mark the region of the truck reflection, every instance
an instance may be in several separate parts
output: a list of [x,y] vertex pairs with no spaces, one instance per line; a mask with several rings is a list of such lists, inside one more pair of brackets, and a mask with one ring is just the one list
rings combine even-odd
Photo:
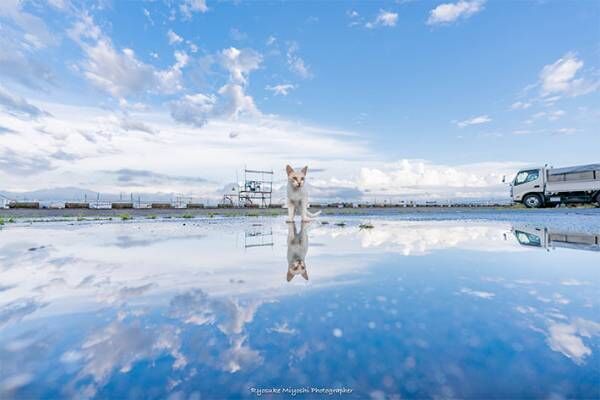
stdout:
[[519,244],[523,246],[544,248],[549,250],[557,247],[591,251],[600,251],[600,234],[578,233],[566,233],[555,231],[551,231],[547,228],[520,226],[512,228],[512,232]]

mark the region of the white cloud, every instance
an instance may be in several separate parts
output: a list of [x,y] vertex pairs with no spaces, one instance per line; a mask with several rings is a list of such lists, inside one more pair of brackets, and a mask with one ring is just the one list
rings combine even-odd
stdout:
[[0,106],[7,112],[13,115],[23,118],[37,118],[48,114],[36,106],[30,103],[22,97],[9,91],[0,84]]
[[483,115],[479,116],[473,117],[463,121],[459,121],[455,123],[462,128],[467,126],[483,124],[491,122],[493,120],[487,115]]
[[269,46],[274,45],[277,40],[275,36],[272,35],[268,37],[266,41],[266,45]]
[[461,18],[466,19],[482,10],[485,3],[485,0],[473,0],[471,1],[461,0],[455,3],[444,3],[431,10],[427,23],[428,25],[447,24],[451,23]]
[[157,90],[164,93],[173,93],[183,90],[182,82],[183,74],[182,69],[188,64],[189,56],[184,51],[177,51],[174,53],[175,61],[172,67],[161,71],[155,71],[154,75],[157,82]]
[[216,102],[216,97],[214,96],[198,93],[193,95],[184,95],[181,99],[171,102],[170,107],[171,111],[171,115],[175,121],[199,127],[204,126],[208,121],[214,110]]
[[[17,157],[24,174],[4,173],[0,165],[0,177],[6,190],[32,190],[41,187],[60,187],[75,182],[84,187],[106,193],[119,193],[123,185],[104,173],[108,164],[113,169],[147,170],[170,176],[186,176],[192,171],[205,171],[201,174],[208,182],[191,185],[185,182],[168,180],[147,182],[135,189],[139,192],[174,192],[214,198],[218,189],[231,179],[231,173],[240,167],[240,162],[258,168],[277,168],[286,164],[309,164],[309,170],[321,169],[320,174],[311,174],[311,184],[316,189],[311,193],[322,199],[340,198],[371,199],[375,196],[408,199],[426,199],[508,197],[506,188],[501,182],[503,175],[511,175],[524,165],[516,163],[491,163],[467,165],[441,165],[422,160],[404,160],[392,163],[379,162],[366,141],[352,132],[340,131],[260,114],[250,98],[234,83],[228,83],[220,93],[186,95],[170,104],[170,114],[159,109],[133,110],[128,122],[118,114],[107,117],[105,109],[71,106],[40,102],[39,107],[51,113],[53,117],[44,118],[41,131],[39,121],[31,121],[0,114],[0,125],[18,131],[20,135],[2,135],[2,147],[10,152],[11,159]],[[72,155],[72,160],[54,159],[50,156],[58,151]],[[139,134],[144,131],[155,132],[151,135]],[[203,157],[198,157],[198,149],[202,149]],[[201,132],[194,130],[198,126],[202,126]],[[173,124],[173,120],[186,124]]]
[[28,50],[26,45],[17,38],[17,34],[0,25],[0,75],[5,79],[9,79],[24,86],[38,90],[44,90],[54,83],[54,76],[51,70],[46,64],[45,60],[36,58],[37,54]]
[[121,118],[120,123],[121,128],[127,131],[138,131],[147,133],[154,134],[158,133],[156,129],[145,123],[141,121],[134,119],[128,115],[126,115]]
[[241,85],[232,83],[224,86],[218,92],[222,97],[224,101],[219,114],[225,116],[228,118],[238,118],[241,116],[248,116],[259,115],[260,113],[254,102],[253,98],[245,93],[245,88]]
[[275,96],[281,95],[283,96],[287,96],[291,90],[292,90],[296,89],[296,85],[292,84],[277,84],[279,85],[275,85],[271,86],[269,85],[265,87],[265,89],[273,92]]
[[289,69],[301,77],[307,79],[313,76],[309,66],[305,62],[298,54],[299,47],[297,43],[291,43],[288,48],[287,55],[287,61]]
[[238,118],[242,116],[256,116],[261,114],[252,97],[246,93],[249,74],[260,67],[263,55],[251,49],[239,49],[232,47],[222,50],[218,55],[219,63],[229,74],[228,82],[224,85],[214,94],[197,93],[192,95],[185,95],[180,99],[170,103],[171,115],[176,121],[198,127],[204,126],[210,118]]
[[510,108],[513,110],[521,110],[528,109],[531,105],[531,103],[529,102],[524,102],[518,101],[514,103],[513,103]]
[[114,47],[109,37],[105,36],[89,15],[84,15],[69,31],[69,36],[80,45],[86,57],[79,66],[82,70],[83,75],[95,86],[107,92],[115,97],[124,97],[149,91],[154,91],[164,93],[173,93],[181,90],[182,68],[188,63],[188,55],[184,52],[175,52],[175,62],[173,66],[165,70],[157,70],[152,66],[139,60],[132,49],[126,48],[119,51]]
[[248,35],[237,28],[231,28],[229,32],[229,35],[232,40],[239,41],[243,41],[247,39],[248,37]]
[[346,12],[346,14],[350,20],[349,25],[351,27],[355,26],[362,25],[364,21],[363,20],[360,15],[356,10],[350,10]]
[[[191,190],[197,195],[213,196],[215,190],[231,179],[231,172],[236,170],[241,162],[260,168],[267,168],[292,162],[302,163],[307,157],[335,174],[343,165],[333,160],[344,160],[346,168],[359,158],[366,158],[367,147],[363,141],[347,132],[337,131],[327,128],[288,121],[258,113],[250,100],[235,87],[227,86],[222,93],[187,95],[170,104],[170,113],[157,109],[132,112],[131,120],[141,122],[155,134],[151,135],[140,134],[139,128],[124,130],[122,118],[119,114],[108,116],[106,109],[72,106],[41,102],[39,106],[53,115],[40,121],[22,120],[6,114],[0,114],[0,125],[20,133],[3,135],[0,147],[10,151],[9,158],[17,160],[28,178],[10,173],[14,168],[7,165],[6,174],[0,164],[0,177],[4,190],[26,190],[69,185],[73,182],[104,192],[119,192],[120,186],[113,178],[101,172],[109,165],[115,170],[124,169],[148,170],[172,176],[188,175],[190,170],[201,171],[213,182],[191,186],[180,182],[163,182],[142,187],[139,191],[187,192]],[[60,150],[77,157],[72,161],[53,160],[50,155]],[[230,132],[241,133],[232,142]],[[174,124],[173,119],[191,126]],[[198,157],[198,149],[202,149],[204,156]],[[195,126],[202,126],[202,132],[195,130]]]
[[180,10],[185,19],[189,19],[192,17],[194,12],[204,13],[208,11],[208,8],[205,0],[183,0],[179,7]]
[[[378,26],[391,27],[396,26],[398,18],[398,14],[393,12],[387,11],[382,9],[377,16],[374,21],[366,23],[364,27],[370,28],[374,28]],[[357,13],[355,17],[352,13],[350,18],[354,18],[359,15]]]
[[421,197],[425,195],[431,199],[439,198],[466,197],[506,197],[506,188],[502,184],[502,175],[510,175],[523,165],[519,163],[486,163],[452,166],[433,164],[424,160],[410,160],[406,159],[395,163],[386,164],[376,167],[362,167],[357,180],[358,186],[362,191],[386,196]]
[[24,42],[34,48],[42,48],[56,43],[56,38],[49,31],[44,21],[40,18],[24,11],[22,7],[24,2],[17,0],[4,0],[0,2],[0,15],[9,19],[22,30]]
[[154,22],[151,16],[151,13],[145,8],[144,7],[143,12],[144,16],[147,18],[148,22],[152,25],[154,25]]
[[576,133],[578,129],[574,128],[559,128],[561,129],[557,129],[554,133],[558,135],[572,135]]
[[262,55],[259,53],[251,49],[243,49],[241,50],[234,47],[230,47],[221,51],[221,63],[224,68],[227,69],[230,74],[231,81],[238,84],[246,84],[247,77],[250,72],[256,69],[258,69],[262,61]]
[[531,118],[525,121],[526,123],[531,124],[535,122],[535,120],[537,120],[543,118],[547,119],[549,121],[556,121],[567,113],[563,110],[555,110],[553,111],[541,111],[536,113],[531,116]]
[[175,33],[174,31],[170,30],[167,33],[167,37],[170,45],[177,44],[183,42],[183,38]]
[[595,91],[600,88],[600,81],[591,81],[576,76],[584,64],[574,53],[568,53],[552,64],[544,66],[540,74],[540,83],[542,96],[558,95],[577,96],[587,94]]

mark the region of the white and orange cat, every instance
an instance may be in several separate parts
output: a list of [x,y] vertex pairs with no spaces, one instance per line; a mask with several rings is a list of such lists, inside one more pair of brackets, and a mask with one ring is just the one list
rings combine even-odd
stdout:
[[320,212],[313,214],[308,211],[309,204],[308,199],[308,192],[305,184],[307,171],[308,167],[306,166],[299,171],[295,171],[289,164],[286,168],[288,179],[287,191],[288,223],[293,223],[295,215],[300,214],[302,222],[308,222],[312,218],[318,216]]
[[307,268],[305,260],[308,249],[308,239],[307,230],[308,228],[306,223],[301,224],[299,232],[297,231],[295,222],[291,222],[288,226],[287,255],[288,266],[287,277],[287,282],[290,282],[296,275],[300,275],[306,280],[308,280]]

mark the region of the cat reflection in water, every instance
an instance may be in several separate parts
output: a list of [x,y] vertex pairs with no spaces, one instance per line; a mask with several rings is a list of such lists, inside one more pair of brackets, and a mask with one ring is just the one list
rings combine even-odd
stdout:
[[308,236],[307,232],[309,223],[301,223],[299,233],[296,228],[296,222],[288,223],[287,257],[288,264],[287,279],[288,283],[297,275],[301,276],[306,280],[308,280],[308,276],[306,268],[305,258],[308,250]]

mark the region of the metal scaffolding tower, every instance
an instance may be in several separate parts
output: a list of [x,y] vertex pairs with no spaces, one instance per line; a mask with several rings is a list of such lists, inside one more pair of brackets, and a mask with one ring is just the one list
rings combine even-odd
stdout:
[[244,169],[244,182],[242,186],[237,185],[231,189],[231,193],[224,194],[221,205],[228,207],[258,207],[265,208],[271,206],[273,178],[273,171]]
[[244,185],[239,192],[239,201],[241,206],[248,207],[269,207],[271,204],[273,176],[273,171],[265,171],[244,169]]

